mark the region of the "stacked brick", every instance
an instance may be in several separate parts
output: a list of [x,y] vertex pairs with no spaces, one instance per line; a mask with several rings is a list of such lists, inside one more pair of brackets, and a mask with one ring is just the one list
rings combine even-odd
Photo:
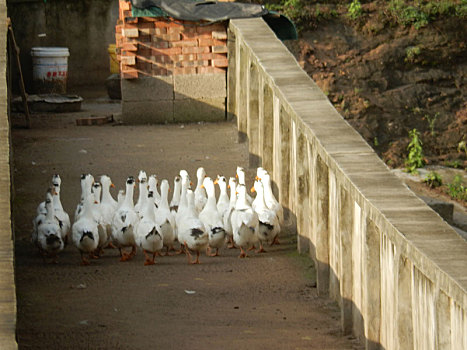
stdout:
[[120,63],[120,71],[122,79],[134,79],[145,76],[158,76],[198,74],[225,73],[227,66],[227,35],[225,23],[205,24],[197,22],[185,21],[162,17],[132,17],[131,5],[129,1],[119,0],[119,18],[116,28],[116,35],[117,57]]

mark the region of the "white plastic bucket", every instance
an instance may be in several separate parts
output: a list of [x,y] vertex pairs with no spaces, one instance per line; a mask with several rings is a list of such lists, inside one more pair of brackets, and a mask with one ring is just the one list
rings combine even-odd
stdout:
[[68,63],[69,50],[65,47],[33,47],[31,50],[32,61],[33,65],[33,86],[34,92],[40,94],[53,93],[66,94],[66,85],[68,69]]

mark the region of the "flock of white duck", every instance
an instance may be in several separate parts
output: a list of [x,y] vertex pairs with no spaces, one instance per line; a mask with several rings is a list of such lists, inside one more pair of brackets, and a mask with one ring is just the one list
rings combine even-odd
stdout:
[[[81,199],[76,209],[72,226],[68,214],[64,211],[60,199],[61,180],[59,174],[52,177],[52,186],[47,192],[45,201],[39,204],[33,224],[32,242],[36,244],[44,258],[51,258],[53,262],[57,263],[58,253],[64,249],[71,231],[71,238],[81,255],[82,265],[90,265],[88,257],[98,258],[106,246],[115,246],[120,250],[120,261],[126,261],[134,257],[139,246],[145,255],[144,265],[151,265],[155,263],[155,257],[165,248],[167,256],[177,240],[180,245],[179,253],[185,253],[189,263],[198,264],[200,252],[205,250],[207,255],[216,256],[229,241],[229,248],[239,247],[241,252],[239,258],[247,257],[247,250],[256,249],[255,245],[259,244],[258,252],[264,252],[264,245],[278,243],[278,236],[283,220],[283,208],[273,195],[270,176],[264,168],[258,168],[252,192],[257,192],[253,199],[247,192],[245,184],[245,170],[237,166],[236,177],[231,177],[228,182],[224,176],[219,176],[214,180],[206,175],[204,168],[199,167],[197,171],[197,187],[191,191],[191,183],[188,171],[182,170],[174,179],[173,194],[169,203],[169,182],[164,178],[160,183],[160,193],[158,187],[158,178],[154,175],[147,176],[144,171],[140,171],[137,181],[131,175],[126,181],[126,190],[119,190],[117,202],[111,195],[109,187],[114,187],[110,178],[104,174],[100,178],[100,182],[96,182],[91,174],[82,174],[81,179]],[[133,199],[136,182],[140,183],[137,204]],[[217,199],[215,188],[216,183],[221,191]],[[192,258],[191,252],[196,252],[196,260]]]

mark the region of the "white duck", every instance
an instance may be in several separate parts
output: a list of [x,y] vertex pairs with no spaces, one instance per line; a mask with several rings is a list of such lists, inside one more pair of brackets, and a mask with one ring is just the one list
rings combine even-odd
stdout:
[[229,206],[226,212],[224,213],[223,218],[224,227],[226,231],[228,238],[229,242],[228,249],[236,248],[233,239],[233,234],[231,220],[231,215],[235,207],[237,199],[236,187],[237,185],[235,177],[230,177],[229,182],[228,188],[230,189],[230,197]]
[[146,174],[147,173],[142,170],[141,169],[138,176],[139,188],[138,199],[136,205],[135,203],[134,209],[138,214],[141,212],[143,207],[147,200],[148,190],[148,185],[147,183],[148,179]]
[[[121,206],[116,211],[112,220],[112,237],[120,251],[121,261],[126,261],[134,257],[136,253],[136,245],[134,233],[139,220],[138,215],[134,209],[133,194],[134,194],[135,180],[131,175],[126,182],[126,191],[125,198]],[[132,247],[132,250],[129,254],[121,250],[126,247]]]
[[[246,186],[245,177],[245,171],[243,167],[237,166],[236,173],[236,177],[238,180],[238,185],[242,185]],[[253,199],[247,192],[246,194],[246,198],[249,204],[251,205],[253,201]]]
[[[54,174],[52,178],[52,185],[54,189],[53,200],[54,214],[59,224],[61,232],[61,237],[66,246],[68,239],[68,237],[71,226],[69,215],[64,210],[60,198],[61,179],[58,174]],[[45,217],[47,213],[45,200],[38,205],[37,210],[37,218],[41,213]],[[37,230],[36,220],[33,220],[34,230]]]
[[161,197],[158,208],[156,210],[156,223],[160,226],[163,238],[163,244],[167,250],[166,255],[169,255],[169,250],[173,248],[175,237],[175,219],[174,215],[171,211],[168,202],[169,183],[165,178],[161,182]]
[[[278,218],[280,227],[283,227],[284,223],[284,214],[282,205],[278,202],[274,195],[272,191],[270,175],[266,171],[260,179],[263,185],[264,191],[264,199],[267,207],[275,212]],[[277,235],[273,243],[278,244],[278,237]]]
[[218,197],[217,203],[217,207],[218,211],[221,215],[223,217],[225,213],[228,209],[230,204],[230,200],[227,192],[228,186],[227,179],[223,176],[218,175],[214,183],[218,185],[220,190],[219,199]]
[[258,231],[257,233],[260,246],[258,253],[265,252],[263,245],[265,243],[272,244],[275,240],[280,231],[279,221],[276,214],[273,210],[268,208],[265,203],[264,196],[264,191],[263,186],[260,180],[255,180],[254,186],[251,190],[256,192],[257,194],[255,199],[256,205],[254,209],[258,215],[259,223]]
[[89,260],[83,255],[86,253],[92,254],[97,248],[99,240],[98,224],[94,217],[93,212],[94,199],[89,186],[84,195],[84,199],[79,217],[72,225],[72,238],[73,242],[80,252],[81,256],[82,265],[90,265]]
[[101,205],[101,197],[102,187],[100,182],[94,182],[92,186],[93,202],[92,208],[93,216],[96,221],[98,225],[98,232],[99,236],[98,247],[94,253],[94,257],[97,258],[103,253],[103,249],[108,243],[107,227],[102,218]]
[[61,237],[65,244],[66,244],[68,240],[68,236],[71,228],[71,224],[70,219],[68,213],[64,211],[60,198],[61,184],[61,179],[59,175],[55,174],[52,179],[52,183],[54,187],[53,204],[55,217],[58,220],[61,231],[62,236]]
[[[184,215],[184,211],[188,208],[187,202],[187,198],[186,194],[189,189],[191,184],[189,176],[187,170],[180,170],[181,184],[181,191],[180,200],[179,204],[178,209],[175,215],[175,232],[176,238],[183,247],[183,240],[179,236],[179,222],[183,219]],[[178,253],[183,253],[182,246]]]
[[[209,236],[202,222],[199,218],[195,208],[193,191],[187,190],[186,196],[187,202],[187,206],[183,212],[183,215],[177,224],[179,241],[184,243],[185,251],[189,263],[194,264],[200,264],[199,257],[200,251],[206,250],[209,242]],[[192,261],[190,251],[188,250],[196,251],[197,256],[195,261]]]
[[206,173],[204,168],[200,166],[197,170],[197,185],[194,192],[195,198],[195,208],[199,214],[204,207],[207,201],[207,195],[205,190],[202,185],[203,185],[204,178],[206,177]]
[[259,224],[258,216],[251,207],[246,198],[246,187],[240,183],[237,187],[237,191],[238,195],[236,205],[234,211],[232,212],[231,219],[234,241],[236,245],[240,247],[241,251],[239,258],[243,258],[247,256],[245,249],[246,249],[254,245],[257,241],[257,235]]
[[148,189],[153,192],[154,202],[155,205],[158,206],[160,201],[160,195],[157,188],[158,184],[158,180],[156,175],[150,175],[148,179]]
[[121,189],[118,191],[117,198],[117,209],[120,208],[123,203],[125,199],[125,190]]
[[205,228],[209,235],[209,244],[208,249],[216,249],[216,253],[210,256],[219,256],[219,249],[225,245],[226,233],[223,222],[222,216],[218,211],[216,203],[215,188],[214,183],[210,177],[205,177],[203,183],[203,187],[205,188],[207,195],[207,202],[202,210],[199,215],[199,219],[203,222]]
[[172,197],[170,204],[170,207],[171,211],[177,211],[179,205],[181,193],[181,177],[178,175],[174,177],[174,187]]
[[103,247],[107,246],[110,242],[111,238],[112,229],[111,225],[113,216],[114,216],[118,204],[112,196],[110,192],[110,187],[115,187],[111,180],[109,176],[105,175],[100,176],[100,181],[102,189],[102,196],[100,205],[101,221],[102,226],[105,228],[106,236],[106,242]]
[[41,213],[36,218],[35,223],[36,227],[33,232],[32,239],[33,243],[36,244],[43,257],[44,261],[46,257],[51,257],[54,263],[57,263],[58,253],[64,249],[64,243],[62,239],[62,232],[54,213],[53,200],[53,189],[49,189],[46,194],[45,207],[45,215]]
[[90,174],[83,174],[82,173],[80,182],[81,186],[81,193],[80,202],[79,202],[75,211],[74,217],[74,221],[78,220],[81,213],[84,202],[85,196],[86,196],[88,191],[90,191],[92,185],[94,181],[94,177]]
[[[141,219],[135,231],[135,240],[137,245],[142,248],[145,258],[144,266],[155,264],[155,256],[163,247],[163,239],[160,226],[156,224],[155,220],[153,191],[149,191],[146,201],[141,210]],[[152,255],[152,258],[149,256]]]

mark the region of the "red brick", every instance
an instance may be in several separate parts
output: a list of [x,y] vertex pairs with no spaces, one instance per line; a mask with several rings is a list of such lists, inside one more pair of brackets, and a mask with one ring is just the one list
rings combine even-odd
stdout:
[[168,73],[167,69],[163,68],[155,67],[153,67],[152,72],[153,75],[168,75]]
[[151,43],[152,41],[153,36],[151,35],[142,35],[140,34],[139,38],[138,36],[138,41],[144,43]]
[[196,54],[205,53],[209,53],[210,49],[209,47],[194,47],[188,46],[186,47],[182,47],[182,54]]
[[226,55],[225,54],[209,53],[205,53],[203,54],[198,54],[198,59],[208,60],[217,59],[226,59]]
[[122,50],[131,51],[136,51],[138,50],[138,46],[136,44],[132,43],[122,43],[121,48]]
[[212,66],[217,67],[228,67],[228,59],[226,58],[224,59],[213,59],[212,62]]
[[125,65],[135,65],[136,63],[136,56],[132,56],[122,55],[121,58],[121,63]]
[[221,46],[213,46],[211,47],[211,51],[214,53],[228,53],[228,47],[225,45]]
[[122,79],[137,79],[138,77],[138,71],[134,69],[130,70],[124,70],[126,71],[121,70],[120,74]]
[[122,35],[125,37],[137,37],[139,36],[139,32],[137,28],[130,28],[124,27],[122,30]]
[[212,34],[212,38],[218,40],[227,40],[227,33],[224,29],[224,31],[213,31]]
[[184,28],[183,22],[181,21],[167,21],[169,22],[165,22],[167,23],[167,27],[174,28]]
[[154,58],[154,62],[158,63],[158,65],[159,66],[163,66],[159,64],[160,63],[165,64],[163,65],[169,64],[173,64],[174,60],[171,58],[174,56],[162,55],[155,55]]
[[219,24],[215,24],[215,25],[202,26],[198,26],[197,28],[197,32],[201,34],[202,33],[207,33],[211,34],[212,31],[225,31],[226,29],[227,28],[223,25]]
[[155,25],[156,28],[167,28],[168,26],[168,22],[165,20],[158,20],[160,21],[155,21],[154,25]]
[[180,41],[181,37],[179,31],[178,33],[164,34],[158,36],[159,39],[171,42],[176,42]]
[[197,73],[200,74],[206,74],[221,73],[225,74],[225,70],[226,69],[209,66],[210,67],[197,67]]
[[189,46],[193,47],[194,46],[198,46],[198,41],[196,40],[180,40],[182,41],[178,41],[170,42],[170,46],[175,48],[176,47],[183,47]]
[[167,34],[167,28],[165,27],[161,28],[157,27],[155,29],[155,35],[158,36]]
[[168,27],[167,30],[168,34],[180,34],[184,29],[185,28],[181,26],[179,27]]
[[149,22],[157,22],[161,21],[161,17],[139,17],[142,18],[144,21]]
[[163,49],[153,48],[153,55],[165,55],[169,56],[181,54],[181,48],[173,48]]
[[124,1],[120,0],[119,3],[119,8],[123,10],[131,10],[131,5],[130,1]]
[[173,55],[171,56],[174,62],[187,61],[193,61],[197,59],[197,55],[195,54],[187,54],[185,55],[181,54],[179,55]]
[[137,61],[136,64],[136,68],[141,71],[149,73],[153,72],[152,71],[152,64],[148,62],[141,61]]
[[[169,47],[169,43],[166,41],[156,41],[158,42],[153,42],[152,45],[153,48],[162,49],[168,49]],[[180,52],[181,54],[181,49]]]
[[138,55],[140,55],[146,57],[150,57],[152,55],[152,51],[151,49],[147,47],[142,46],[138,48]]
[[201,38],[197,41],[199,41],[199,46],[225,46],[226,44],[226,42],[221,40],[211,39],[205,39]]

